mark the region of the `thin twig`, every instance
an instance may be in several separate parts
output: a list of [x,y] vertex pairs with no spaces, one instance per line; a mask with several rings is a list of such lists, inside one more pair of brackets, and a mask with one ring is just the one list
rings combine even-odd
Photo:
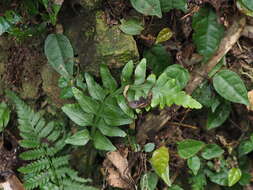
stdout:
[[183,127],[194,129],[196,129],[194,130],[198,129],[198,127],[191,125],[177,122],[167,122],[169,126],[170,125],[174,125],[178,126]]

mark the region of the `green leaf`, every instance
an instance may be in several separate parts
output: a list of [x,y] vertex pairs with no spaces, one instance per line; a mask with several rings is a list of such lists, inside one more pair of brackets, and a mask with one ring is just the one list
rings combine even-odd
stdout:
[[229,70],[222,70],[214,76],[213,80],[213,84],[215,89],[219,94],[220,95],[227,100],[237,103],[246,104],[244,105],[249,105],[248,95],[247,94],[247,90],[243,82],[239,76],[234,72]]
[[135,117],[135,115],[133,109],[132,109],[129,107],[125,98],[123,95],[119,95],[115,98],[117,98],[117,102],[119,106],[124,113],[130,117],[134,119]]
[[67,138],[65,141],[65,143],[79,146],[86,145],[90,139],[89,131],[86,129],[79,131],[72,136]]
[[198,53],[203,56],[203,59],[205,63],[216,51],[223,36],[224,30],[223,26],[217,22],[217,18],[216,14],[213,10],[213,9],[205,7],[206,8],[201,8],[193,17],[193,21],[192,26],[194,30],[193,37],[193,41],[197,48]]
[[241,1],[243,0],[237,0],[236,3],[237,7],[239,10],[239,11],[248,16],[253,17],[253,10],[251,10]]
[[198,156],[194,156],[192,157],[187,160],[187,164],[188,166],[192,171],[194,175],[198,175],[197,174],[200,168],[201,164],[200,160]]
[[122,19],[121,21],[121,25],[119,27],[121,30],[122,31],[127,34],[132,35],[140,35],[142,30],[144,30],[144,28],[142,22],[140,20],[133,18],[126,20]]
[[152,157],[150,161],[152,165],[153,169],[154,169],[158,176],[160,176],[167,185],[170,186],[171,184],[169,176],[169,152],[167,148],[163,146],[153,152]]
[[251,0],[241,0],[244,5],[245,6],[252,11],[253,11],[253,1]]
[[147,60],[148,67],[150,67],[154,73],[154,74],[159,75],[166,69],[166,67],[170,65],[172,61],[171,54],[167,51],[165,47],[159,44],[155,45],[149,49],[144,51],[144,56]]
[[199,172],[198,175],[194,176],[189,179],[191,185],[191,189],[194,190],[204,190],[207,183],[205,175],[203,172]]
[[112,144],[110,140],[104,136],[101,132],[97,130],[95,134],[92,138],[94,143],[95,148],[100,150],[111,151],[115,151],[116,149],[116,147]]
[[87,85],[89,93],[91,97],[97,100],[103,101],[106,95],[106,93],[102,87],[97,83],[96,83],[94,79],[90,74],[86,73],[85,74],[85,78]]
[[129,84],[131,82],[131,78],[133,73],[134,67],[133,61],[129,61],[124,67],[122,71],[121,77],[121,81],[122,85],[127,84]]
[[126,133],[122,130],[119,128],[114,126],[110,126],[105,123],[103,119],[101,119],[98,123],[97,127],[101,132],[104,135],[112,137],[125,137],[126,135]]
[[44,50],[49,63],[58,73],[64,77],[64,78],[69,79],[72,77],[73,73],[73,68],[74,64],[73,60],[74,56],[73,49],[67,37],[61,34],[49,34],[45,42]]
[[172,185],[168,190],[183,190],[180,186],[176,185]]
[[230,102],[226,101],[222,103],[221,103],[215,111],[213,112],[210,110],[208,114],[207,127],[208,130],[216,128],[220,126],[226,121],[230,114],[231,110],[231,106]]
[[156,44],[164,42],[169,40],[173,35],[173,33],[170,28],[163,28],[158,34],[157,38],[156,36],[156,40],[155,42]]
[[117,89],[117,85],[118,86],[116,81],[111,74],[109,70],[107,65],[103,64],[101,64],[100,67],[100,72],[103,84],[103,86],[111,92],[113,92]]
[[142,177],[140,181],[140,186],[141,190],[155,190],[156,187],[158,182],[158,177],[155,173],[151,172],[147,172],[149,173],[145,173]]
[[134,83],[135,85],[139,85],[143,83],[144,83],[146,76],[146,60],[144,57],[137,66],[135,70],[135,79]]
[[221,147],[216,144],[208,144],[204,149],[201,154],[201,155],[204,159],[208,160],[219,157],[224,153],[224,151]]
[[95,100],[89,97],[90,96],[85,96],[82,91],[81,91],[78,89],[74,87],[73,86],[72,91],[73,93],[75,98],[78,102],[81,108],[82,108],[84,112],[90,113],[97,114],[99,107],[99,103]]
[[245,186],[249,184],[250,184],[251,180],[252,177],[250,173],[246,172],[242,172],[242,175],[239,181],[240,185]]
[[60,94],[60,98],[65,99],[72,98],[74,96],[72,92],[72,88],[70,87],[64,87],[66,88],[62,88]]
[[6,103],[2,102],[0,105],[0,134],[8,124],[8,123],[10,119],[10,111]]
[[62,107],[63,112],[74,122],[78,125],[81,126],[88,126],[92,124],[93,116],[92,114],[88,114],[84,112],[78,104],[67,104]]
[[152,152],[154,150],[155,146],[155,144],[153,143],[147,143],[146,145],[145,143],[144,150],[146,152]]
[[[174,102],[175,104],[180,105],[186,108],[199,109],[203,108],[201,107],[203,106],[189,95],[188,95],[183,91],[181,91],[176,94],[175,93]],[[168,102],[167,105],[169,105]]]
[[253,151],[253,142],[250,140],[245,140],[241,142],[238,148],[239,156],[242,156],[247,154]]
[[187,139],[187,140],[182,141],[178,143],[178,152],[180,157],[186,159],[190,158],[198,153],[205,145],[205,143],[204,142],[191,139]]
[[208,177],[210,180],[212,182],[222,186],[227,186],[228,184],[228,172],[226,171],[221,171],[217,173],[218,172],[213,172],[209,170],[206,170],[205,172]]
[[133,7],[139,12],[145,15],[158,16],[160,19],[162,16],[161,8],[160,4],[160,1],[158,0],[130,0]]
[[181,89],[185,88],[190,78],[190,75],[187,69],[186,69],[182,66],[178,64],[175,64],[168,66],[164,71],[163,73],[166,73],[167,76],[173,79],[176,79],[177,84],[180,88]]
[[168,12],[173,9],[177,9],[181,10],[185,12],[187,11],[187,1],[185,0],[160,0],[162,12]]
[[228,183],[229,187],[230,187],[237,183],[240,179],[242,175],[242,173],[240,169],[238,168],[231,168],[228,173]]

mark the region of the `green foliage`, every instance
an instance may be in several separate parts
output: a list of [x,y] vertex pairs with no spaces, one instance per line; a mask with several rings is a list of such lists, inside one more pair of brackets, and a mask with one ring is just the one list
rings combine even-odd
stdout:
[[236,73],[229,70],[222,70],[215,75],[213,79],[213,84],[216,91],[224,98],[232,102],[239,103],[247,105],[249,105],[248,95],[247,94],[247,90],[243,82],[239,76]]
[[155,173],[151,172],[147,172],[149,173],[145,173],[142,177],[140,181],[140,186],[141,190],[155,190],[156,187],[158,182],[158,177]]
[[169,175],[169,152],[167,148],[163,146],[158,149],[154,151],[152,157],[150,161],[154,170],[155,170],[156,174],[162,178],[165,183],[169,186],[171,186],[171,183]]
[[192,27],[194,30],[193,37],[193,41],[197,48],[198,53],[203,56],[203,61],[206,62],[214,53],[217,49],[219,45],[220,41],[223,36],[224,30],[223,26],[217,22],[217,17],[215,13],[211,8],[205,7],[206,8],[202,8],[193,16],[193,20]]
[[163,28],[158,34],[156,38],[155,44],[161,43],[166,41],[170,39],[173,35],[173,33],[170,28],[166,27],[167,28]]
[[201,141],[199,141],[191,139],[187,139],[187,140],[182,141],[178,143],[178,152],[180,157],[186,159],[190,158],[198,153],[205,145],[206,144]]
[[130,0],[133,7],[139,12],[145,15],[158,16],[160,19],[162,16],[161,8],[160,4],[160,1],[158,0]]
[[239,156],[243,156],[253,151],[253,135],[250,136],[252,137],[246,140],[243,140],[240,144],[238,148],[238,150]]
[[203,150],[201,154],[201,155],[204,159],[208,160],[219,157],[220,156],[224,153],[224,150],[216,144],[208,144]]
[[141,33],[144,29],[142,22],[140,20],[133,18],[126,20],[122,19],[121,21],[121,25],[119,27],[121,30],[122,31],[127,34],[132,35],[140,35]]
[[0,105],[0,134],[8,124],[10,119],[10,111],[6,103],[2,102]]
[[5,16],[0,16],[0,35],[1,35],[6,32],[12,33],[11,32],[14,28],[17,23],[21,21],[21,17],[16,13],[13,11],[6,11],[4,15]]
[[177,9],[181,10],[185,12],[187,11],[187,0],[160,0],[162,12],[167,12],[173,9]]
[[249,8],[252,8],[252,1],[249,2],[249,0],[245,0],[244,2],[247,2],[247,4],[243,3],[243,1],[241,0],[237,0],[236,3],[238,9],[244,14],[248,16],[253,17],[253,10]]
[[240,169],[238,168],[231,168],[228,173],[228,183],[229,187],[230,187],[237,183],[240,179],[242,174]]
[[241,1],[245,7],[246,6],[249,10],[253,11],[253,2],[250,0],[241,0]]
[[200,168],[201,164],[200,160],[198,156],[194,156],[188,159],[187,160],[187,164],[188,166],[192,171],[195,176],[197,175]]
[[180,186],[176,185],[172,185],[168,190],[183,190]]
[[199,172],[198,175],[194,176],[192,176],[189,180],[189,181],[191,185],[191,189],[194,190],[204,190],[206,185],[207,185],[207,182],[206,177],[203,172]]
[[25,182],[25,187],[27,190],[32,189],[47,189],[45,188],[51,189],[53,185],[57,189],[65,190],[75,187],[81,190],[81,189],[85,190],[90,187],[85,185],[88,180],[83,179],[78,176],[76,171],[70,168],[69,163],[69,155],[62,155],[61,150],[65,147],[66,133],[64,129],[64,125],[57,121],[52,121],[47,123],[43,116],[38,112],[36,113],[12,92],[8,90],[6,93],[9,99],[16,105],[18,117],[19,128],[22,139],[20,142],[20,146],[27,149],[29,149],[19,155],[24,160],[28,160],[31,162],[20,168],[19,167],[19,171],[24,174]]
[[72,136],[67,138],[65,141],[65,143],[75,145],[79,145],[79,146],[87,144],[90,139],[89,131],[86,129],[79,131]]

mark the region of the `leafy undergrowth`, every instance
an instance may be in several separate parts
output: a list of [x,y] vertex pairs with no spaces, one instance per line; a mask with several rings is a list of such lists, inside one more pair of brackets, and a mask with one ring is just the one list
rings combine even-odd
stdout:
[[[1,96],[0,113],[0,170],[1,184],[12,183],[9,179],[14,175],[18,177],[25,189],[42,189],[55,190],[80,189],[90,190],[103,189],[180,190],[229,189],[236,190],[251,189],[252,173],[253,132],[251,127],[253,123],[253,97],[252,93],[253,71],[252,45],[253,33],[252,28],[253,0],[219,1],[204,0],[112,0],[76,1],[72,3],[63,0],[15,1],[4,0],[0,5],[0,40],[11,39],[15,44],[8,51],[16,49],[34,37],[43,40],[43,47],[39,46],[41,56],[46,58],[50,68],[57,72],[58,85],[53,87],[59,91],[59,99],[63,99],[64,104],[54,110],[46,109],[46,105],[50,104],[42,87],[38,91],[37,100],[29,101],[33,106],[29,107],[14,91],[20,90],[3,80],[6,72],[0,75],[4,85],[0,85],[0,90],[6,92]],[[90,73],[82,68],[73,39],[68,37],[61,25],[64,15],[74,14],[78,19],[81,15],[104,10],[104,19],[109,28],[117,27],[117,33],[123,33],[137,42],[138,49],[141,57],[139,61],[127,60],[121,68],[105,61],[99,63],[99,72]],[[29,76],[20,75],[23,63],[27,61],[24,57],[29,56],[29,52],[17,58],[10,54],[4,62],[0,53],[0,66],[17,67],[12,75],[12,83],[23,89],[23,84],[18,80],[23,77],[29,81]],[[6,137],[15,139],[15,143],[7,143]],[[80,36],[88,34],[81,30]],[[21,64],[12,65],[13,61]],[[114,62],[119,60],[113,56]],[[233,29],[239,31],[239,39],[238,34]]]

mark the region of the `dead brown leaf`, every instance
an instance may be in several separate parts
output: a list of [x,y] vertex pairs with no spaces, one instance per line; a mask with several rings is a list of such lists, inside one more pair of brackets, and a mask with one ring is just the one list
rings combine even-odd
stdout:
[[248,97],[250,104],[250,106],[248,106],[248,110],[253,111],[253,90],[252,90],[248,92]]

